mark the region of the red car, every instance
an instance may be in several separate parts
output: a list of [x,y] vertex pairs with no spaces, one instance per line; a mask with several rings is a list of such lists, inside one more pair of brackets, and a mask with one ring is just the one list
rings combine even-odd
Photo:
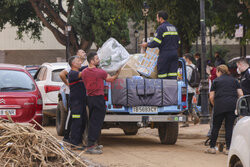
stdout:
[[[0,64],[0,117],[7,119],[6,113],[8,112],[11,117],[15,122],[26,123],[30,123],[34,124],[33,119],[41,125],[42,123],[42,100],[41,95],[37,86],[31,75],[29,73],[24,67],[19,65],[5,64]],[[39,125],[36,125],[36,128],[39,129]]]

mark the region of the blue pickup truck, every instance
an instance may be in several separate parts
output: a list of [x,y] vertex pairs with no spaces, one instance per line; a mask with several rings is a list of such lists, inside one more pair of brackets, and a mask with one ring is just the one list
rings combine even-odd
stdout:
[[[124,130],[125,135],[136,135],[139,128],[147,127],[154,128],[158,128],[159,137],[162,144],[175,144],[178,138],[179,122],[184,122],[187,118],[181,113],[187,109],[187,93],[186,70],[185,62],[181,57],[179,60],[179,68],[182,73],[178,80],[158,79],[147,79],[139,76],[123,79],[118,79],[112,83],[105,82],[106,114],[103,126],[104,129],[113,128],[120,128]],[[59,98],[56,122],[57,131],[58,135],[63,135],[65,121],[67,114],[67,96],[62,88],[59,93]]]

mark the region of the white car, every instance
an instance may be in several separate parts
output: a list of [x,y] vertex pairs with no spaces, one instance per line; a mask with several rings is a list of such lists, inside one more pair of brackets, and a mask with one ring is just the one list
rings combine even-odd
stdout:
[[250,95],[246,96],[244,96],[239,99],[237,103],[237,113],[240,117],[234,128],[232,138],[231,144],[228,157],[228,167],[250,167]]
[[47,125],[49,122],[49,117],[55,117],[56,115],[57,106],[58,102],[58,93],[63,83],[59,76],[60,72],[66,68],[67,66],[68,68],[68,63],[64,62],[63,63],[59,62],[61,63],[45,63],[41,65],[34,77],[34,78],[39,89],[41,93],[43,101],[43,116],[44,114],[43,121],[43,125]]

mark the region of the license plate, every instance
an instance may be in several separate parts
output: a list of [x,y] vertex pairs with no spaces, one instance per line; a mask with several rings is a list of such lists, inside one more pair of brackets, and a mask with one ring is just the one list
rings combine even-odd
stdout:
[[0,115],[6,115],[6,111],[7,113],[8,111],[9,115],[16,115],[16,109],[0,109]]
[[138,107],[133,107],[132,110],[133,113],[157,113],[158,111],[158,107],[148,106],[136,106]]

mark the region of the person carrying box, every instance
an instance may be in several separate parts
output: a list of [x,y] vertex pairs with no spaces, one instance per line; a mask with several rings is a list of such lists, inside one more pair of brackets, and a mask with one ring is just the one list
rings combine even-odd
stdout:
[[174,26],[167,21],[168,17],[168,14],[164,11],[159,11],[157,14],[157,22],[161,25],[157,28],[155,36],[152,42],[146,43],[142,43],[141,46],[145,48],[147,47],[152,48],[158,47],[160,51],[159,54],[158,61],[157,59],[157,64],[158,78],[165,79],[177,79],[178,59],[178,58],[179,36],[175,26]]

